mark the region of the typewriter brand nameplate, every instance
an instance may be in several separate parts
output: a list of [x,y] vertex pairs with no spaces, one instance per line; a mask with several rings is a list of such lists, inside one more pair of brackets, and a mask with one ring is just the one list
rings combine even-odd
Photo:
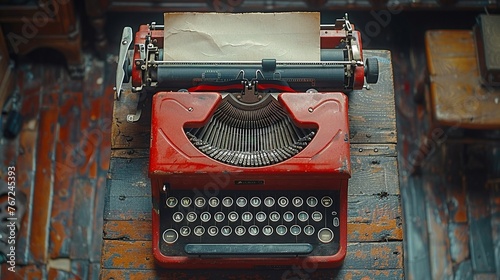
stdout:
[[235,183],[235,185],[264,185],[265,183],[265,181],[263,180],[237,180],[233,183]]
[[279,61],[320,61],[320,15],[316,12],[299,12],[295,13],[248,13],[240,14],[218,13],[164,13],[164,60],[171,61],[259,61],[263,59],[275,59]]

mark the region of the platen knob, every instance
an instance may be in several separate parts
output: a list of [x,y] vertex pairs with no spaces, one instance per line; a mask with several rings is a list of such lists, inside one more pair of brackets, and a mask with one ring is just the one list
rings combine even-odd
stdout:
[[367,58],[365,62],[365,72],[366,82],[369,83],[374,84],[372,83],[377,83],[379,74],[378,58]]

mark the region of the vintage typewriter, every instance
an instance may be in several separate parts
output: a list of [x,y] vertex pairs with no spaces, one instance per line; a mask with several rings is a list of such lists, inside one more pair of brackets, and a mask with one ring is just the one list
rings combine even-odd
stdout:
[[152,190],[153,255],[159,264],[169,268],[237,268],[280,267],[313,263],[316,268],[333,267],[341,264],[346,254],[347,208],[347,187],[351,172],[348,117],[348,99],[345,93],[364,88],[365,82],[376,83],[378,78],[378,61],[372,57],[363,62],[360,33],[354,30],[346,16],[330,25],[322,25],[320,33],[321,60],[312,62],[296,61],[279,62],[272,58],[253,61],[178,62],[162,60],[164,26],[155,24],[142,25],[135,35],[133,50],[128,50],[133,36],[131,28],[124,28],[119,58],[116,93],[119,99],[124,83],[131,83],[132,89],[138,96],[138,109],[127,117],[128,122],[136,122],[141,116],[141,101],[152,95],[151,116],[151,138],[149,172]]

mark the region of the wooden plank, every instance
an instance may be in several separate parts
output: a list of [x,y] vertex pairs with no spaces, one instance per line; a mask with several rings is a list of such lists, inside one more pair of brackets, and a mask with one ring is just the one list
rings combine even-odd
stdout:
[[469,208],[468,214],[469,214],[470,249],[472,264],[474,273],[490,273],[496,271],[495,258],[493,250],[494,246],[492,238],[491,211],[490,203],[485,203],[485,197],[489,197],[490,193],[486,188],[487,184],[486,175],[476,171],[467,174],[467,188],[468,192],[467,201]]
[[105,221],[103,227],[103,239],[114,240],[133,241],[152,240],[152,225],[151,221],[147,220],[136,220],[132,221]]
[[436,179],[424,182],[424,186],[426,202],[427,225],[429,233],[429,255],[431,266],[432,279],[447,279],[453,276],[453,274],[449,249],[450,246],[448,236],[448,219],[447,212],[444,210],[446,206],[446,200],[445,196],[446,192],[442,180],[439,178],[434,178]]
[[[100,263],[91,263],[89,266],[88,279],[101,279],[99,278],[100,272]],[[105,279],[107,278],[102,278]]]
[[39,121],[40,93],[39,88],[32,89],[24,91],[21,87],[20,91],[23,96],[21,108],[21,113],[24,117],[24,120],[21,131],[18,137],[19,145],[17,150],[16,148],[17,158],[15,164],[17,172],[16,185],[17,191],[25,194],[27,199],[26,204],[26,211],[21,224],[21,228],[18,234],[18,239],[16,249],[16,260],[18,264],[23,265],[28,264],[30,260],[29,251],[31,224],[30,222],[32,217],[33,207],[28,207],[32,202],[33,189],[35,180],[36,158],[37,142]]
[[476,280],[497,280],[498,278],[498,276],[494,273],[478,273],[480,274],[475,274],[473,279]]
[[[385,243],[348,243],[348,251],[353,252],[347,255],[342,268],[353,269],[397,269],[403,267],[402,263],[403,259],[402,254],[402,242],[389,242]],[[104,240],[103,247],[103,257],[102,268],[107,269],[128,269],[147,270],[156,268],[154,260],[150,241],[133,241],[111,240]]]
[[113,90],[111,86],[107,86],[105,90],[104,94],[101,98],[101,111],[99,120],[98,125],[102,133],[102,139],[99,154],[99,169],[108,171],[109,167],[111,154],[111,131],[112,121],[113,97]]
[[54,93],[47,96],[53,102],[45,104],[48,108],[41,111],[39,133],[44,136],[39,138],[37,144],[37,155],[35,177],[35,187],[33,193],[32,208],[30,244],[30,251],[35,262],[40,263],[46,262],[48,258],[49,236],[49,232],[54,179],[53,174],[55,151],[55,146],[58,129],[57,119],[59,114],[57,97],[59,93]]
[[400,195],[398,172],[398,165],[396,157],[374,156],[351,156],[351,168],[352,172],[351,179],[349,181],[348,193],[354,195]]
[[130,270],[108,269],[103,269],[101,275],[101,279],[118,279],[141,280],[166,279],[235,279],[253,280],[298,279],[360,279],[367,280],[404,279],[403,269],[373,270],[369,269],[365,270],[354,270],[350,269],[332,270],[318,270],[311,273],[307,270],[292,269],[287,271],[265,270],[252,271],[244,275],[239,271],[201,271],[193,270],[188,272],[184,271],[175,271],[162,269],[152,270]]
[[350,150],[351,156],[381,156],[396,157],[397,155],[396,144],[376,144],[378,143],[370,144],[362,144],[354,143],[350,145]]
[[[455,266],[469,258],[469,246],[470,242],[469,235],[469,227],[467,223],[467,209],[465,185],[463,181],[463,145],[448,143],[441,147],[439,155],[441,159],[439,165],[447,167],[438,174],[442,177],[436,182],[435,191],[443,201],[439,202],[438,210],[442,213],[447,213],[448,219],[448,227],[449,253],[451,260],[451,265]],[[437,171],[439,167],[432,165],[431,168]],[[440,215],[438,219],[443,219],[445,215]]]
[[[466,190],[465,185],[461,182],[450,182],[447,184],[448,210],[450,218],[450,222],[457,223],[468,223],[467,215],[467,211]],[[455,178],[461,181],[463,177],[457,169],[456,172],[449,172],[449,177]]]
[[469,258],[470,254],[469,247],[470,242],[469,237],[469,228],[467,224],[459,224],[453,223],[449,225],[448,231],[450,256],[453,263],[460,263],[464,261]]
[[104,215],[104,220],[151,220],[151,210],[152,212],[151,196],[114,196],[112,197],[106,196]]
[[496,267],[496,271],[500,276],[500,180],[496,180],[489,183],[491,190],[491,195],[490,199],[491,209],[491,217],[492,235],[494,247],[495,261]]
[[48,268],[47,278],[50,279],[58,280],[69,279],[74,277],[74,275],[73,275],[67,271],[62,270],[54,268]]
[[468,260],[466,260],[458,264],[454,274],[454,279],[471,279],[473,278],[472,265],[470,259]]
[[354,91],[349,94],[349,113],[350,139],[351,143],[397,143],[396,116],[394,103],[393,74],[390,52],[381,50],[364,50],[364,57],[374,57],[378,58],[380,71],[378,84],[370,85],[370,90]]
[[91,218],[93,206],[92,201],[94,198],[95,180],[84,178],[78,178],[74,183],[74,189],[73,196],[74,206],[71,238],[70,255],[70,259],[89,259],[89,250],[92,233],[92,218]]
[[91,203],[92,207],[90,213],[91,223],[90,221],[91,232],[89,250],[89,258],[90,262],[100,262],[101,251],[104,201],[106,181],[106,173],[109,167],[110,154],[111,146],[110,133],[112,113],[113,91],[111,86],[107,85],[110,77],[103,75],[107,66],[102,62],[93,59],[94,69],[93,74],[89,76],[90,81],[85,84],[85,90],[91,97],[90,120],[91,122],[90,139],[95,135],[93,143],[94,147],[94,157],[91,166],[89,170],[91,178],[95,177],[96,181],[93,199],[91,196]]
[[8,266],[5,264],[1,264],[0,278],[3,279],[22,280],[43,279],[47,274],[45,266],[31,265],[24,266],[20,266],[16,265],[15,273],[7,270]]
[[74,129],[75,125],[80,119],[80,115],[82,99],[82,92],[75,92],[65,91],[60,101],[60,116],[64,116],[64,118],[59,117],[59,132],[56,149],[54,175],[57,179],[54,183],[54,194],[52,204],[52,209],[50,227],[50,238],[49,245],[50,257],[53,259],[68,257],[70,252],[73,205],[73,200],[74,182],[77,176],[76,172],[77,163],[74,159],[74,152],[79,138],[80,130]]
[[399,196],[348,196],[348,240],[351,242],[361,241],[360,242],[376,241],[403,240],[402,221],[402,212],[401,212]]
[[89,267],[90,265],[88,260],[71,260],[71,273],[75,278],[84,279],[90,279],[89,276]]
[[412,177],[402,176],[401,191],[404,210],[405,242],[405,264],[406,274],[409,279],[431,279],[431,269],[429,259],[429,244],[427,226],[425,193],[422,187],[422,177]]
[[148,158],[149,156],[149,149],[134,149],[130,148],[132,149],[115,149],[111,150],[111,158]]
[[91,211],[92,220],[91,229],[91,237],[89,252],[89,258],[90,262],[95,262],[100,263],[102,248],[103,226],[104,200],[106,181],[105,172],[101,171],[100,170],[95,189],[94,204],[93,211]]

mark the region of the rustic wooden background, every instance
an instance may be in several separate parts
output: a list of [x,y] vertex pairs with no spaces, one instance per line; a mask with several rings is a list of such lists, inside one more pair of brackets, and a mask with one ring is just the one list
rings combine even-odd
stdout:
[[53,54],[41,52],[40,56],[46,55],[46,59],[37,63],[22,64],[16,71],[17,79],[17,87],[22,97],[21,111],[24,121],[20,135],[14,140],[1,139],[0,170],[1,178],[6,178],[7,166],[16,166],[16,194],[23,193],[27,196],[26,210],[16,244],[16,274],[9,272],[6,264],[1,265],[0,279],[98,279],[100,265],[104,195],[106,180],[110,157],[110,139],[113,95],[108,66],[104,61],[99,61],[87,56],[85,80],[70,80],[64,65],[53,65]]

